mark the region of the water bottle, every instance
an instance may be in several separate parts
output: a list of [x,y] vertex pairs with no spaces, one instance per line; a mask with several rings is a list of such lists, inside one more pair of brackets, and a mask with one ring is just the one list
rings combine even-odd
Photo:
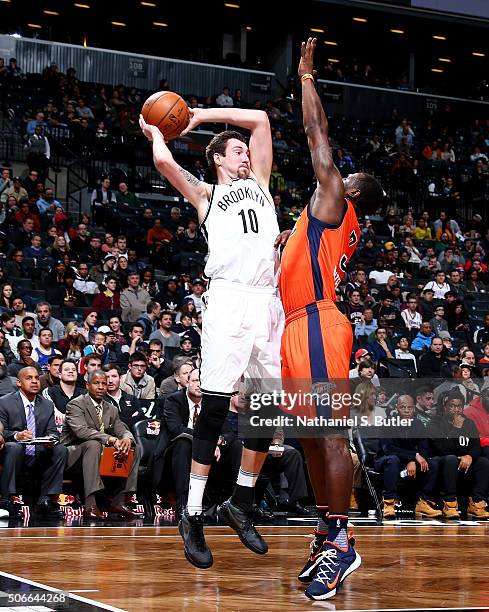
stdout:
[[402,478],[406,478],[408,475],[407,469],[405,469],[400,472],[400,477]]

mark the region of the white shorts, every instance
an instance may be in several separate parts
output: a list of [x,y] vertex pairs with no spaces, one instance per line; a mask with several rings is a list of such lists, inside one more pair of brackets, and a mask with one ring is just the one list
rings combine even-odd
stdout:
[[255,381],[262,381],[266,387],[280,385],[281,373],[280,348],[285,319],[281,302],[274,289],[266,287],[254,287],[218,280],[212,280],[208,291],[203,296],[203,327],[201,341],[202,345],[201,384],[202,391],[217,394],[233,394],[242,376]]

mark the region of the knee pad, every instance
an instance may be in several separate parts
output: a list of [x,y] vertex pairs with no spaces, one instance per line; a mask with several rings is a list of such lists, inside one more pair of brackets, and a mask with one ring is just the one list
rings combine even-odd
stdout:
[[193,459],[198,462],[209,466],[213,460],[215,450],[223,424],[229,410],[230,400],[230,396],[226,396],[211,394],[203,394],[201,411],[194,430],[193,437]]
[[266,438],[246,438],[243,443],[244,447],[249,450],[261,453],[267,453],[273,438]]

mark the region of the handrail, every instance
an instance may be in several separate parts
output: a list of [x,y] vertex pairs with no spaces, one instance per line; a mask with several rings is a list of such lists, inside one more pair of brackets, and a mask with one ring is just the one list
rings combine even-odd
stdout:
[[489,101],[486,101],[469,98],[463,98],[428,92],[405,90],[373,85],[368,85],[357,83],[324,79],[319,78],[316,82],[323,84],[354,88],[365,89],[373,91],[381,91],[396,95],[399,94],[416,96],[425,98],[427,97],[459,102],[479,104],[487,106],[489,105]]

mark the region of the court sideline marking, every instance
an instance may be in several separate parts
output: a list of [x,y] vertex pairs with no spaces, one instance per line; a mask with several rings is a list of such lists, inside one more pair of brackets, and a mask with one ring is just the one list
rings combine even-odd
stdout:
[[448,612],[452,611],[456,612],[479,611],[484,611],[489,612],[489,606],[481,607],[472,607],[462,606],[460,607],[453,607],[419,608],[385,608],[373,609],[369,608],[361,609],[352,609],[338,610],[338,612],[422,612]]
[[[15,538],[17,542],[24,540],[37,540],[62,539],[66,540],[77,539],[95,539],[99,538],[106,539],[118,539],[137,538],[142,539],[149,538],[153,539],[157,538],[162,539],[181,539],[180,534],[171,534],[165,535],[161,534],[147,535],[138,535],[134,534],[120,535],[104,535],[63,535],[41,536],[24,536]],[[390,533],[386,534],[365,534],[361,536],[361,541],[365,538],[400,538],[421,537],[426,538],[428,534],[409,534]],[[313,537],[313,532],[306,534],[266,534],[266,538],[296,538]],[[446,533],[444,534],[432,534],[435,538],[449,537],[475,537],[477,538],[488,537],[484,534],[452,534]],[[233,538],[237,535],[230,533],[228,534],[208,534],[208,538]],[[12,543],[12,537],[0,536],[0,540],[8,540]]]
[[[0,571],[0,575],[10,579],[46,590],[51,592],[62,593],[67,591],[53,587],[25,578],[12,574],[6,572]],[[127,612],[129,611],[93,600],[68,592],[69,598],[92,605],[111,612]]]

